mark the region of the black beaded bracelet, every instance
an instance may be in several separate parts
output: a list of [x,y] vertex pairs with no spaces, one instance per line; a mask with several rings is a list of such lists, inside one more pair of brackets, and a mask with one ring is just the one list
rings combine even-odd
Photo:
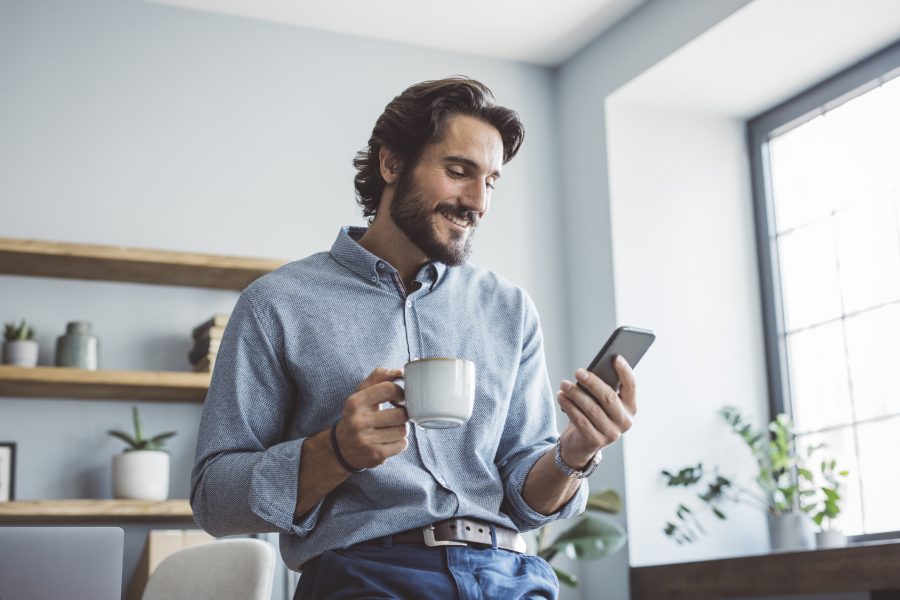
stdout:
[[341,453],[338,445],[336,429],[338,424],[342,419],[338,419],[331,428],[331,440],[334,454],[341,466],[350,473],[360,473],[366,471],[368,468],[355,468],[349,465],[344,458]]

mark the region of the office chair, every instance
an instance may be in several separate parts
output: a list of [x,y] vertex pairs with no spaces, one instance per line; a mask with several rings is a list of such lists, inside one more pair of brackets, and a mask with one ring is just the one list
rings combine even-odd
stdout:
[[257,539],[231,539],[218,541],[180,550],[162,561],[149,579],[141,600],[270,600],[276,559],[274,550],[271,545]]

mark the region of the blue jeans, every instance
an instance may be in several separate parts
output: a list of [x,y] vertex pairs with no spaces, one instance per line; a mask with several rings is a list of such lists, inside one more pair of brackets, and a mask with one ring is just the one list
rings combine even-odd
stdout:
[[304,565],[294,600],[425,599],[500,599],[505,600],[528,599],[557,599],[560,584],[550,565],[539,557],[498,549],[463,546],[428,547],[420,544],[392,544],[389,537],[341,549],[327,551]]

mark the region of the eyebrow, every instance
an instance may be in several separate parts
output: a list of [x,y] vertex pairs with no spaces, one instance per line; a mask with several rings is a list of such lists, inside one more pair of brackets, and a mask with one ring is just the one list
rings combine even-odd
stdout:
[[[457,163],[462,164],[476,170],[480,169],[480,165],[475,161],[465,157],[453,155],[447,156],[443,159],[445,163]],[[497,179],[501,178],[501,173],[498,169],[489,175]]]

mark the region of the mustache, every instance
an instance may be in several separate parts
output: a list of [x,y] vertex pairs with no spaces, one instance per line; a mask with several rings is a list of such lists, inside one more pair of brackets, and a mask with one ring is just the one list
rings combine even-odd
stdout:
[[442,204],[437,207],[437,211],[447,213],[456,218],[469,221],[473,226],[477,226],[480,220],[480,216],[477,212],[466,209],[463,207],[455,206],[447,204]]

